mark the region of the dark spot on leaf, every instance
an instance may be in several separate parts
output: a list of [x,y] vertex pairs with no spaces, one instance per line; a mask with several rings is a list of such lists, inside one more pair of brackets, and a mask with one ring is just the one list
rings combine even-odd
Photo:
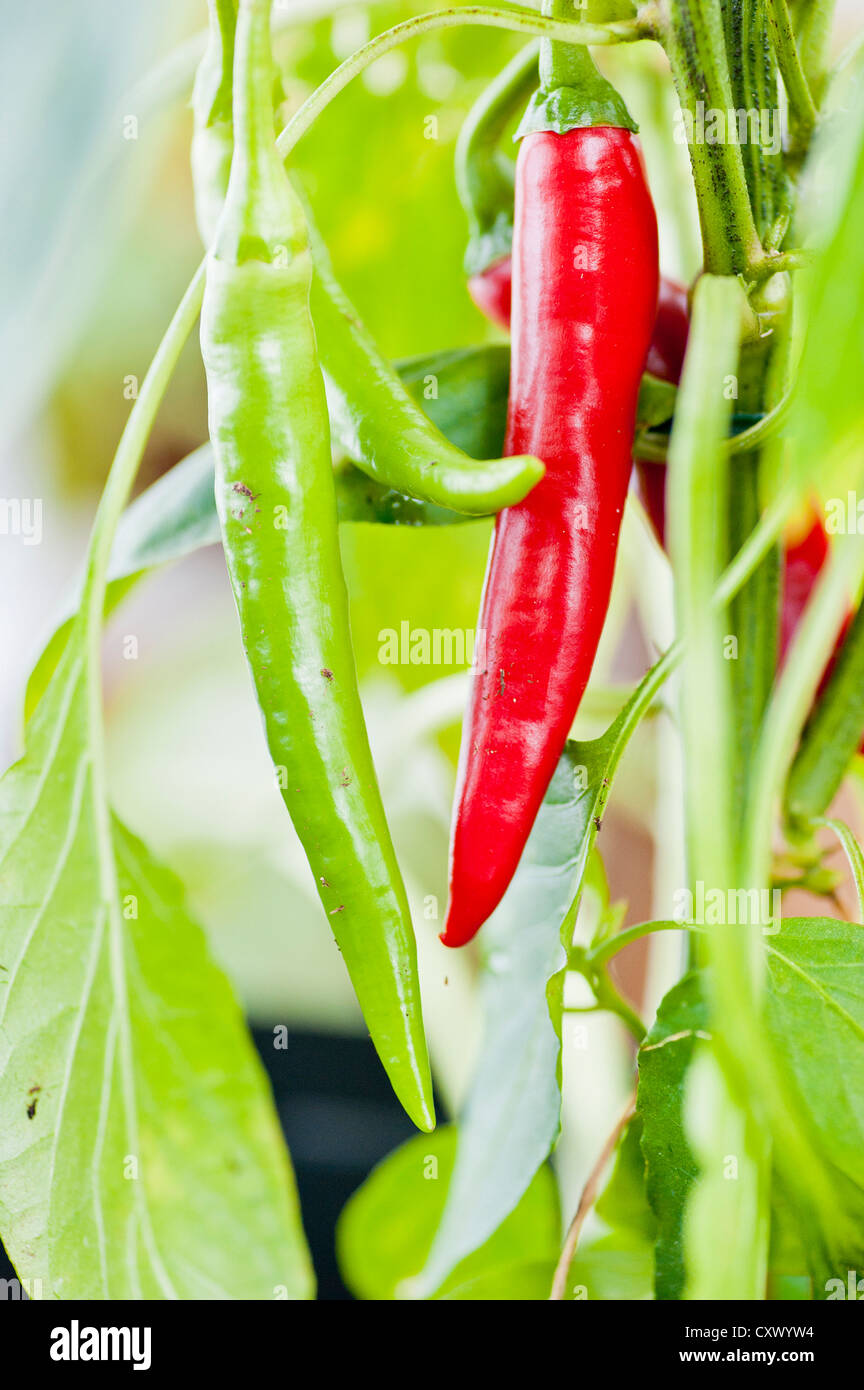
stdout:
[[324,677],[329,681],[331,681],[334,679],[334,675],[332,671],[328,668],[321,668],[320,674]]
[[38,1096],[33,1098],[27,1107],[27,1115],[30,1120],[34,1119],[35,1117],[38,1100]]

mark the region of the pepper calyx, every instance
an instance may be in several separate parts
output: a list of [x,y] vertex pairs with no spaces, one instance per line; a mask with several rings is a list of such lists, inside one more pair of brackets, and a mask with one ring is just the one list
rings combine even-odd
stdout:
[[539,90],[530,101],[514,137],[516,141],[533,132],[546,131],[563,134],[573,129],[608,126],[626,129],[636,133],[638,129],[621,97],[612,86],[601,78],[599,83],[588,90],[562,86],[549,90]]

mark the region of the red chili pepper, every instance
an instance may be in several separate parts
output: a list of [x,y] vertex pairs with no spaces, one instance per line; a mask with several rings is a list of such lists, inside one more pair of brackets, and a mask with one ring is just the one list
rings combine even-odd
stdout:
[[662,379],[677,385],[680,380],[687,344],[689,328],[688,292],[686,287],[663,275],[660,282],[658,303],[651,344],[645,366],[645,370]]
[[[662,276],[660,283],[658,306],[651,345],[646,363],[646,370],[659,377],[676,385],[680,380],[689,332],[688,297],[686,287]],[[636,460],[634,484],[661,546],[665,546],[666,512],[665,504],[666,464]]]
[[658,297],[657,226],[638,143],[605,98],[602,123],[555,130],[537,120],[542,91],[517,160],[513,265],[513,339],[506,453],[534,452],[545,461],[547,473],[524,501],[497,516],[478,628],[485,635],[486,667],[475,675],[463,736],[451,856],[450,901],[442,941],[455,947],[469,940],[496,907],[511,879],[587,685],[609,603],[620,525],[628,486],[638,390],[651,339]]
[[783,564],[782,597],[779,643],[781,665],[800,621],[814,585],[830,553],[830,543],[820,516],[813,511],[807,529],[798,537],[786,543]]
[[[660,280],[657,314],[645,370],[662,379],[676,385],[680,380],[689,329],[688,295],[686,287],[664,276]],[[510,328],[512,265],[511,256],[506,256],[486,269],[471,276],[468,281],[468,289],[474,303],[487,319],[506,330]],[[665,547],[665,500],[666,464],[637,460],[633,484],[661,545]]]
[[468,289],[475,306],[492,322],[503,329],[509,329],[511,317],[512,273],[512,257],[508,255],[468,278]]
[[[688,291],[686,287],[665,276],[661,276],[656,319],[645,370],[662,379],[677,385],[680,380],[689,329]],[[512,258],[508,255],[468,279],[468,289],[474,303],[487,319],[506,330],[510,328],[512,287]]]
[[[781,614],[780,625],[780,666],[784,662],[788,648],[803,616],[804,610],[820,574],[830,555],[831,545],[821,516],[814,510],[811,514],[809,527],[798,537],[787,542],[784,552]],[[839,631],[833,652],[824,672],[817,691],[816,700],[821,696],[831,676],[840,650],[854,615],[851,608]],[[858,750],[864,755],[864,737]]]

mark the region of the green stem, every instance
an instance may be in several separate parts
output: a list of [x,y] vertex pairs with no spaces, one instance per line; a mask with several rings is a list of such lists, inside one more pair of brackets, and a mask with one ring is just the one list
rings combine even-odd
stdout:
[[[541,90],[550,91],[562,87],[581,88],[597,79],[598,75],[596,67],[587,49],[545,38],[540,47],[539,73]],[[574,13],[572,0],[543,0],[542,7],[544,16],[564,21]],[[585,23],[584,16],[580,14],[579,23]]]
[[793,0],[791,10],[797,50],[801,56],[801,63],[810,91],[817,103],[821,102],[826,85],[832,26],[837,0]]
[[658,0],[656,7],[649,6],[643,11],[645,22],[649,24],[657,13],[659,36],[668,56],[686,125],[702,230],[705,270],[720,275],[746,273],[761,261],[763,252],[752,212],[740,145],[728,140],[710,144],[700,136],[700,119],[709,108],[727,112],[734,107],[726,55],[724,27],[719,0]]
[[[724,443],[725,454],[732,456],[748,452],[762,445],[773,437],[789,416],[795,395],[790,390],[773,408],[754,424],[727,439]],[[637,433],[634,441],[633,454],[635,458],[646,461],[664,463],[668,460],[668,440],[661,435],[648,431]]]
[[781,533],[786,522],[799,503],[799,496],[791,490],[780,493],[770,505],[719,579],[712,598],[712,607],[725,607],[747,581],[770,550]]
[[816,258],[815,253],[807,249],[793,249],[768,256],[761,265],[754,268],[751,277],[751,283],[760,284],[775,274],[795,271],[807,268],[814,264]]
[[[742,586],[729,608],[727,633],[737,641],[733,659],[730,663],[734,744],[730,772],[733,791],[733,819],[737,855],[744,823],[749,784],[750,758],[773,685],[777,665],[780,604],[780,563],[779,546],[770,547],[746,584]],[[759,523],[761,498],[761,455],[759,449],[751,447],[736,457],[729,494],[728,519],[729,526],[728,555],[735,556]],[[744,346],[739,365],[739,407],[750,414],[763,409],[769,358],[764,342]]]
[[766,0],[768,18],[779,68],[787,94],[794,133],[794,150],[799,153],[806,150],[818,117],[818,112],[805,75],[792,26],[787,0]]
[[290,120],[278,137],[277,146],[281,156],[286,159],[298,142],[332,100],[356,77],[380,57],[408,40],[429,32],[467,24],[504,29],[530,37],[553,38],[568,44],[583,45],[609,45],[652,37],[653,31],[649,23],[637,20],[602,26],[576,23],[543,17],[530,10],[519,7],[489,7],[467,6],[425,14],[403,22],[375,37],[342,62],[307,99]]
[[154,421],[180,353],[190,334],[199,314],[203,296],[205,269],[203,261],[193,276],[156,352],[123,431],[96,514],[89,544],[86,572],[77,621],[85,625],[90,645],[91,671],[97,672],[102,613],[111,549],[116,528],[129,496]]
[[601,971],[591,977],[590,981],[600,1009],[617,1016],[631,1034],[637,1044],[641,1043],[647,1032],[645,1025],[638,1014],[621,994],[613,983],[607,972]]
[[770,439],[785,422],[790,412],[794,397],[793,392],[790,391],[759,421],[728,440],[725,445],[726,453],[731,456],[749,452],[761,446]]
[[[204,267],[202,263],[191,281],[157,350],[124,428],[98,508],[91,533],[81,604],[75,621],[85,651],[93,816],[100,846],[99,863],[103,898],[113,918],[120,904],[116,865],[113,853],[103,721],[101,673],[101,636],[108,568],[116,528],[129,496],[156,415],[181,352],[199,314],[203,295]],[[112,960],[117,949],[116,934],[112,932]]]
[[635,925],[618,933],[586,953],[585,964],[590,969],[599,968],[630,944],[658,932],[673,930],[680,931],[694,929],[688,924],[673,920],[655,920]]
[[848,606],[850,592],[857,592],[864,577],[864,550],[857,537],[838,539],[833,554],[816,587],[790,649],[782,673],[766,713],[761,736],[755,752],[746,840],[749,847],[746,880],[752,886],[766,882],[770,874],[772,829],[775,808],[799,738]]
[[[724,658],[723,629],[713,597],[724,552],[728,478],[722,446],[729,424],[729,403],[724,399],[723,384],[738,362],[741,287],[733,280],[705,275],[696,286],[689,343],[670,448],[670,537],[679,628],[686,650],[681,686],[681,721],[685,753],[688,874],[692,884],[726,893],[734,883],[735,843],[729,770],[734,753],[729,668]],[[761,1217],[729,1232],[736,1249],[731,1264],[737,1298],[761,1297],[767,1254],[767,1223],[760,1202],[770,1161],[765,1141],[758,1142],[758,1127],[747,1091],[735,1099],[725,1094],[713,1134],[710,1164],[720,1173],[730,1135],[745,1131],[749,1137],[747,1162],[742,1160],[735,1192],[728,1192],[730,1210],[741,1204]],[[737,1060],[738,1030],[758,1018],[758,962],[747,930],[724,923],[701,936],[712,982],[712,1031],[725,1074]],[[688,1267],[700,1273],[700,1297],[729,1297],[729,1260],[726,1264],[725,1284],[717,1263],[712,1282],[710,1253],[698,1244],[688,1249]],[[700,1200],[701,1182],[694,1190],[690,1210]]]
[[833,831],[845,852],[855,883],[858,901],[859,915],[859,923],[864,923],[864,854],[856,838],[849,827],[842,821],[836,818],[818,818],[812,824],[817,827],[824,827]]

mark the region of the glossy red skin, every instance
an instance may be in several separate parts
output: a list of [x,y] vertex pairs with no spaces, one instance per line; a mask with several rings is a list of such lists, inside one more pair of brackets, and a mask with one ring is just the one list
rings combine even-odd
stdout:
[[484,668],[475,675],[463,734],[451,851],[450,900],[442,940],[451,947],[467,943],[493,911],[509,885],[588,682],[609,602],[620,526],[629,479],[638,390],[651,339],[658,297],[657,225],[637,141],[630,131],[596,126],[560,134],[535,131],[521,140],[516,181],[511,382],[505,454],[534,453],[546,462],[546,475],[523,502],[498,514],[478,624],[486,643]]
[[[782,600],[780,626],[780,665],[782,666],[815,584],[830,555],[831,546],[820,515],[814,512],[809,530],[793,544],[787,544],[784,554]],[[817,693],[817,700],[827,684],[853,616],[851,609],[838,633],[833,653],[823,674]],[[858,750],[864,755],[864,738]]]
[[651,344],[645,366],[645,370],[666,381],[676,384],[680,381],[689,333],[689,316],[688,293],[686,287],[664,276],[660,281],[658,304]]
[[[651,346],[646,363],[646,370],[675,385],[679,384],[687,344],[689,329],[688,297],[686,288],[664,276],[661,280],[657,314]],[[666,475],[666,464],[636,460],[634,487],[644,506],[660,544],[665,547],[666,519],[665,497]]]
[[[687,288],[666,277],[661,277],[656,319],[645,369],[660,378],[677,385],[680,379],[689,331],[689,313]],[[469,279],[468,288],[475,305],[492,322],[505,329],[510,327],[512,266],[511,257],[506,257]],[[634,486],[647,513],[661,545],[665,545],[665,465],[637,460]]]
[[780,664],[784,661],[789,646],[800,621],[814,585],[830,553],[830,543],[820,517],[814,513],[810,527],[800,540],[786,546],[783,563],[782,600],[779,638],[780,650]]

